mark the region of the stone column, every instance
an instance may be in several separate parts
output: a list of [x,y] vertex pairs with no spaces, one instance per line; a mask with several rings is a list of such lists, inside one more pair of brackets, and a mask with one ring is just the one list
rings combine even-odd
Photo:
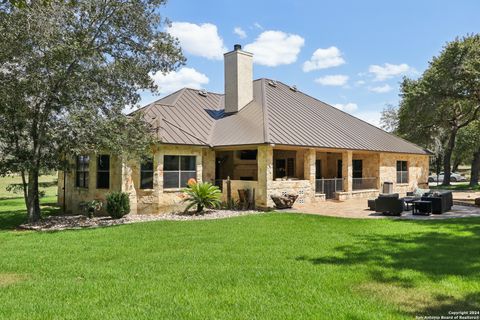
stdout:
[[347,192],[352,192],[352,185],[353,181],[352,178],[353,174],[352,159],[352,151],[345,151],[343,152],[342,153],[342,174],[344,186],[344,191]]
[[203,167],[203,181],[205,182],[209,182],[213,184],[215,183],[215,159],[216,155],[215,154],[215,150],[207,148],[209,149],[203,149],[202,155]]
[[315,163],[316,159],[316,153],[315,149],[307,149],[309,150],[305,150],[304,157],[304,179],[309,181],[309,183],[310,187],[308,191],[308,194],[305,194],[305,200],[309,201],[313,201],[315,197],[315,187],[316,171],[316,167]]
[[122,158],[121,165],[121,191],[129,194],[130,206],[130,214],[137,214],[137,195],[133,180],[133,171],[131,166]]
[[382,185],[381,180],[381,169],[382,157],[382,153],[378,153],[376,156],[377,166],[377,175],[376,173],[377,181],[376,179],[377,184],[376,186],[378,190],[380,190]]
[[259,145],[258,148],[257,160],[258,174],[258,181],[257,183],[258,187],[256,191],[256,205],[260,207],[264,207],[271,206],[272,200],[271,202],[269,191],[268,193],[269,186],[273,181],[273,147],[269,145]]

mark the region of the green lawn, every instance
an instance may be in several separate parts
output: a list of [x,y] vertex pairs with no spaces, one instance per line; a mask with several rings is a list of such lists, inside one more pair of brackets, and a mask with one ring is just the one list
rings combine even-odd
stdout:
[[476,190],[480,190],[480,185],[479,185],[472,187],[469,184],[469,182],[461,182],[463,183],[458,183],[448,186],[442,186],[440,182],[439,185],[434,185],[429,188],[434,189],[449,190],[456,191],[464,191],[471,190],[475,191]]
[[273,213],[210,221],[170,222],[153,222],[98,229],[41,233],[9,230],[24,216],[21,200],[2,200],[0,206],[0,319],[292,319],[409,319],[418,314],[445,314],[450,310],[480,310],[480,219],[431,221],[357,220],[294,214]]
[[[13,184],[21,184],[21,177],[18,175],[11,175],[13,176],[0,177],[0,200],[12,198],[23,197],[23,193],[24,192],[20,191],[16,193],[6,190],[7,186]],[[51,174],[49,175],[43,175],[39,177],[40,191],[45,192],[46,196],[57,196],[57,182],[58,176],[55,174]]]

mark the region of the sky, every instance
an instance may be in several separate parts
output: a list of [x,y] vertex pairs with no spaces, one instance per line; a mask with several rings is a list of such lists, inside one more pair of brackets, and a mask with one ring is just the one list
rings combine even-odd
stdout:
[[171,0],[159,10],[172,24],[164,29],[179,39],[187,62],[182,68],[166,75],[160,73],[153,76],[160,89],[158,94],[142,92],[140,105],[145,105],[183,87],[188,87],[224,93],[223,53],[233,50],[233,44],[241,44],[244,50],[254,53],[254,78],[270,78],[295,86],[301,91],[378,126],[381,112],[386,105],[398,106],[400,82],[403,76],[417,78],[428,66],[428,62],[440,52],[445,43],[463,35],[480,32],[480,0],[443,1],[412,0],[392,1],[307,1],[259,0],[189,1]]

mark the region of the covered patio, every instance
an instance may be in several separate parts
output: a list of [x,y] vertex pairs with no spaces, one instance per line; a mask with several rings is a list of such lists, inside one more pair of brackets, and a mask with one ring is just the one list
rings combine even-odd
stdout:
[[215,151],[215,184],[221,188],[226,200],[226,180],[230,179],[232,200],[238,199],[238,189],[255,189],[255,201],[258,206],[273,206],[270,196],[292,194],[298,195],[297,203],[300,205],[328,199],[344,200],[350,198],[359,198],[372,197],[377,195],[381,186],[379,177],[380,167],[380,154],[372,152],[355,152],[347,150],[325,150],[319,149],[268,145],[242,147],[218,148]]

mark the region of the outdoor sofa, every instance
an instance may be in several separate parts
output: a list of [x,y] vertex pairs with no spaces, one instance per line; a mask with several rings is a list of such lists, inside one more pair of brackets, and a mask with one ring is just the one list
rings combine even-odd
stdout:
[[422,201],[427,201],[431,202],[431,214],[441,214],[448,211],[452,209],[453,203],[453,197],[451,191],[443,191],[441,192],[432,192],[424,194],[421,198]]
[[405,207],[405,203],[403,198],[399,198],[398,192],[393,194],[380,194],[376,200],[375,198],[375,211],[382,213],[385,215],[392,215],[399,216],[404,211]]

